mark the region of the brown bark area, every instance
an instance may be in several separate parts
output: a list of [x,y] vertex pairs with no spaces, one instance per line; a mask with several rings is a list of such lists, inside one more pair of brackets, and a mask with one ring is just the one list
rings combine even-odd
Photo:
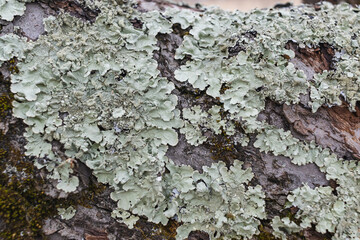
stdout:
[[347,159],[360,159],[359,150],[360,150],[359,133],[358,131],[359,127],[359,109],[355,112],[349,112],[347,104],[345,103],[341,106],[335,106],[330,108],[326,107],[321,108],[315,113],[311,113],[310,109],[306,109],[300,105],[292,105],[294,106],[283,105],[283,112],[286,119],[291,125],[293,129],[299,137],[307,141],[315,140],[317,144],[330,149],[340,157]]
[[[43,204],[48,204],[44,211],[48,213],[40,216],[42,228],[23,239],[79,239],[94,240],[117,239],[175,239],[176,229],[181,223],[170,221],[167,226],[151,223],[142,217],[133,229],[129,229],[123,224],[116,222],[111,216],[111,210],[116,207],[116,203],[110,199],[110,190],[98,184],[85,164],[75,163],[75,170],[80,178],[81,183],[76,193],[68,195],[57,191],[53,182],[45,182],[41,179],[47,174],[42,170],[33,169],[31,178],[38,187],[36,194],[42,194]],[[245,162],[244,167],[251,167],[255,176],[251,183],[253,185],[261,184],[266,195],[266,209],[269,219],[275,216],[286,216],[296,214],[297,208],[284,209],[287,194],[304,183],[312,187],[321,186],[329,186],[336,187],[333,182],[329,182],[314,164],[299,166],[293,164],[289,158],[261,152],[253,146],[256,136],[251,134],[249,145],[245,147],[233,144],[233,136],[217,135],[205,132],[211,140],[197,147],[188,144],[181,133],[178,145],[169,148],[167,155],[178,165],[187,164],[200,171],[203,166],[209,166],[215,161],[224,161],[229,167],[236,158]],[[276,127],[291,131],[294,136],[303,141],[315,140],[321,147],[326,147],[344,159],[360,159],[359,122],[359,107],[355,113],[349,111],[345,102],[342,106],[332,107],[322,107],[314,114],[307,106],[307,96],[303,96],[300,104],[291,106],[268,99],[265,110],[259,115],[259,120],[264,120]],[[214,105],[222,105],[219,101],[194,88],[190,84],[178,82],[174,77],[174,71],[191,59],[176,60],[174,57],[176,49],[181,45],[183,36],[190,29],[182,29],[177,25],[173,25],[173,33],[157,35],[159,51],[154,52],[154,58],[158,63],[158,68],[162,76],[173,82],[176,87],[173,93],[179,97],[178,108],[190,107],[194,105],[201,105],[205,110]],[[24,146],[26,142],[22,135],[25,127],[21,120],[12,117],[10,108],[0,115],[1,144],[6,152],[10,154],[14,149],[22,156],[14,160],[14,155],[6,154],[1,157],[1,167],[6,163],[32,165],[33,159],[24,156]],[[1,33],[9,32],[17,23],[23,30],[21,34],[28,36],[21,20],[32,14],[41,19],[50,14],[55,14],[61,9],[75,16],[90,22],[95,20],[97,13],[72,0],[68,1],[57,0],[32,3],[23,17],[15,19],[13,23],[6,23]],[[300,49],[296,44],[289,42],[288,48],[294,50],[296,57],[291,60],[297,68],[305,71],[310,81],[313,74],[332,69],[332,58],[335,50],[325,43],[317,47]],[[167,7],[189,8],[184,6],[156,1],[140,1],[137,7],[141,12],[156,9],[162,10]],[[9,72],[13,63],[8,62],[1,67],[0,96],[11,95],[9,91]],[[331,234],[317,234],[313,228],[309,228],[297,235],[290,236],[289,239],[331,239]],[[72,205],[77,207],[77,214],[71,220],[63,220],[56,214],[55,207]],[[262,221],[262,233],[253,239],[275,239],[270,235],[269,220]],[[208,234],[196,231],[190,234],[189,240],[209,240]],[[4,231],[16,223],[8,222],[0,211],[0,231]],[[229,50],[229,55],[233,56],[243,49],[237,45]],[[2,186],[8,185],[12,180],[2,176]],[[40,28],[35,36],[27,37],[34,39],[45,32]],[[141,27],[141,22],[135,19],[131,23],[136,27]],[[240,122],[236,124],[238,134],[243,134]],[[54,143],[53,147],[61,151],[61,146]],[[28,209],[34,209],[34,203],[30,202]],[[22,239],[17,234],[15,239]],[[27,180],[19,178],[19,182]],[[26,200],[28,196],[21,195]],[[30,29],[36,27],[29,25]],[[251,37],[251,33],[245,33]]]
[[[360,1],[358,0],[325,0],[332,3],[333,4],[338,4],[342,2],[346,2],[353,5],[360,4]],[[303,3],[312,4],[317,3],[323,1],[321,0],[303,0]]]
[[[300,48],[298,44],[291,41],[289,41],[285,47],[295,52],[295,57],[290,60],[296,68],[303,70],[306,74],[308,80],[312,80],[314,73],[321,73],[325,70],[329,70],[333,69],[332,57],[334,57],[335,51],[332,47],[325,43],[320,43],[320,45],[314,48],[311,48],[307,46],[303,47],[305,48]],[[289,58],[287,55],[285,58]]]

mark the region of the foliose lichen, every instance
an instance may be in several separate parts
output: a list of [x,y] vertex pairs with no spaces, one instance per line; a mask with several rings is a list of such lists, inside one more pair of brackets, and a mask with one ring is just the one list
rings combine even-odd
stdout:
[[76,210],[73,206],[71,206],[67,208],[58,208],[57,211],[58,209],[58,214],[60,215],[62,219],[68,220],[75,216]]
[[[150,222],[165,224],[171,219],[184,223],[177,230],[177,239],[185,239],[191,230],[207,231],[212,238],[250,237],[259,233],[260,219],[266,218],[264,195],[260,186],[247,186],[253,175],[250,168],[243,170],[241,161],[236,160],[229,170],[222,161],[205,168],[201,174],[188,166],[176,166],[166,155],[168,145],[175,146],[178,141],[177,130],[185,134],[190,144],[200,144],[207,140],[201,133],[201,128],[207,128],[217,134],[221,128],[230,135],[234,133],[234,124],[240,122],[246,134],[258,134],[254,146],[263,151],[290,157],[295,164],[315,163],[330,178],[338,183],[336,196],[328,186],[312,189],[307,186],[296,189],[288,196],[289,204],[299,208],[296,218],[301,222],[300,226],[286,218],[273,218],[274,236],[285,238],[281,228],[297,231],[315,224],[317,231],[334,233],[334,239],[359,239],[359,180],[360,168],[355,160],[344,161],[313,143],[300,142],[287,132],[257,120],[257,115],[264,109],[266,97],[289,104],[298,103],[300,94],[309,94],[311,110],[316,111],[321,105],[341,105],[341,96],[345,96],[352,110],[359,99],[359,39],[357,35],[360,19],[359,10],[346,4],[335,6],[324,3],[318,11],[310,7],[283,9],[253,10],[249,13],[230,13],[214,8],[203,12],[169,9],[162,13],[155,11],[140,13],[126,1],[85,1],[90,8],[98,8],[100,12],[94,23],[84,22],[65,13],[46,19],[45,26],[47,33],[35,42],[28,42],[14,35],[3,35],[0,40],[4,50],[0,54],[0,62],[16,56],[19,60],[19,74],[12,76],[11,90],[15,93],[14,114],[26,123],[27,154],[42,159],[35,163],[39,168],[44,167],[52,173],[49,177],[58,180],[58,188],[69,192],[76,189],[79,180],[72,170],[72,160],[84,162],[101,183],[107,183],[113,190],[111,196],[118,204],[112,215],[132,227],[140,216],[146,216]],[[174,23],[191,29],[176,52],[176,59],[192,58],[174,72],[176,80],[188,83],[219,101],[222,106],[213,106],[208,112],[196,106],[177,110],[177,96],[173,94],[174,84],[160,75],[152,52],[158,49],[156,35],[160,33],[171,33]],[[310,81],[302,70],[298,70],[289,60],[295,57],[294,51],[285,48],[289,41],[298,43],[300,47],[316,46],[325,41],[337,50],[334,69],[316,74]],[[63,143],[66,159],[52,150],[52,141]],[[135,28],[130,20],[136,18],[144,24]],[[230,56],[229,49],[237,45],[240,51]],[[220,109],[228,114],[226,119],[218,118]]]
[[200,106],[195,106],[191,108],[185,108],[182,110],[182,114],[184,122],[184,127],[180,129],[180,133],[184,134],[188,142],[192,145],[196,146],[203,143],[208,140],[202,131],[209,130],[218,135],[221,134],[222,129],[226,134],[230,136],[235,133],[235,127],[233,123],[229,121],[222,119],[219,112],[221,108],[220,106],[213,106],[206,112],[201,109]]
[[[287,234],[290,234],[295,232],[299,232],[302,228],[295,223],[291,221],[288,217],[280,218],[279,216],[275,216],[272,220],[271,225],[274,231],[273,234],[275,237],[283,239],[287,239]],[[284,232],[284,228],[285,230],[287,232]]]
[[7,21],[11,21],[13,20],[15,15],[22,15],[24,12],[26,8],[24,2],[9,0],[0,0],[0,19],[6,20]]

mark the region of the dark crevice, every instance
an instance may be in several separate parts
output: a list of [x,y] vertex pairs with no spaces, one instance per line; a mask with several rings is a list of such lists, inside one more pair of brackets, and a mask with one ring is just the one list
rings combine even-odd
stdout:
[[53,152],[64,161],[68,158],[66,156],[65,154],[65,150],[64,146],[61,142],[57,140],[53,140],[51,143],[52,147],[52,152]]
[[257,31],[253,30],[249,31],[248,31],[244,33],[243,32],[243,36],[247,37],[249,40],[254,40],[257,36],[258,35]]
[[143,22],[136,18],[132,19],[130,19],[130,21],[134,28],[138,29],[142,29],[143,25]]
[[269,98],[266,98],[265,103],[265,109],[258,115],[257,120],[264,121],[264,120],[269,124],[275,126],[280,129],[287,131],[291,129],[291,127],[289,123],[286,119],[283,112],[283,103],[281,103],[274,101]]
[[91,9],[75,0],[66,0],[68,1],[60,0],[41,0],[40,2],[44,3],[45,4],[57,13],[59,13],[61,9],[62,10],[69,13],[69,14],[78,18],[92,22],[94,22],[97,16],[100,12],[100,10],[98,9]]
[[[316,73],[321,73],[326,70],[334,70],[334,63],[333,58],[335,54],[335,49],[327,43],[320,43],[319,46],[312,48],[305,46],[304,48],[300,48],[298,44],[292,41],[288,41],[285,46],[285,48],[294,51],[295,55],[293,62],[296,68],[300,65],[296,62],[299,61],[308,67],[312,69]],[[287,55],[283,57],[288,58]]]
[[339,187],[339,185],[335,180],[331,179],[330,181],[329,179],[329,186],[333,189],[332,193],[336,196],[338,196],[337,187]]
[[275,9],[288,8],[293,6],[294,5],[290,2],[289,2],[282,4],[283,3],[277,4],[274,6]]
[[[158,34],[157,37],[159,50],[154,52],[154,58],[158,63],[158,68],[162,77],[166,77],[170,81],[176,86],[172,93],[178,96],[178,103],[177,108],[181,110],[184,108],[190,108],[193,106],[198,105],[205,111],[209,110],[213,105],[223,106],[219,99],[214,98],[206,94],[206,89],[200,90],[192,87],[191,84],[177,81],[174,76],[174,71],[180,67],[186,61],[191,60],[188,58],[178,60],[174,58],[176,50],[181,44],[183,40],[183,36],[187,35],[190,28],[186,29],[183,29],[177,24],[173,26],[173,32],[169,34]],[[178,165],[186,164],[191,166],[199,171],[202,171],[202,166],[209,166],[212,162],[223,161],[230,167],[237,155],[233,142],[233,136],[226,136],[224,129],[220,135],[215,134],[209,129],[202,129],[204,135],[208,136],[208,141],[205,143],[198,146],[190,145],[182,134],[179,134],[179,142],[175,147],[170,146],[166,155]],[[222,118],[227,119],[227,112],[221,112]],[[243,132],[239,123],[237,126],[239,134]],[[208,159],[205,161],[199,163],[199,159]],[[181,162],[176,161],[182,158]],[[184,154],[186,154],[187,158],[184,158]]]
[[239,39],[233,47],[229,47],[228,50],[228,58],[230,58],[234,56],[239,55],[237,54],[241,51],[246,51],[246,49],[241,45],[240,44]]
[[[324,0],[303,0],[303,3],[309,4],[313,4],[317,3],[318,4],[322,4],[320,3]],[[360,1],[358,0],[345,0],[345,2],[346,2],[353,5],[353,6],[357,6],[355,5],[360,4]],[[333,4],[338,4],[344,2],[344,0],[326,0],[327,2],[331,2]]]
[[[246,50],[246,45],[247,43],[243,40],[244,41],[240,41],[240,36],[237,36],[238,40],[236,42],[234,46],[228,48],[228,55],[226,59],[228,59],[232,57],[237,56],[239,52],[243,51],[244,53]],[[255,31],[248,31],[240,35],[250,40],[251,41],[255,39],[257,35],[257,32]]]
[[194,105],[200,105],[205,108],[209,106],[210,107],[215,104],[218,105],[221,103],[216,99],[206,94],[206,90],[200,90],[193,87],[190,83],[186,82],[181,82],[175,79],[174,73],[180,66],[185,64],[187,61],[191,61],[191,57],[186,55],[184,59],[175,59],[176,49],[182,44],[183,38],[185,35],[189,34],[191,27],[183,30],[179,24],[174,24],[172,28],[173,32],[169,34],[158,34],[156,37],[158,41],[157,45],[160,49],[154,52],[154,58],[158,63],[158,68],[161,77],[166,77],[169,81],[173,82],[176,88],[173,92],[175,94],[179,97],[178,108],[182,109],[185,107],[190,107]]
[[209,240],[210,238],[208,233],[200,231],[191,231],[187,239],[190,240]]
[[191,59],[190,55],[186,57],[182,60],[175,58],[176,49],[181,45],[183,41],[183,37],[188,34],[191,28],[183,29],[181,28],[180,24],[174,24],[172,27],[173,32],[168,34],[159,33],[156,37],[158,41],[157,45],[159,48],[159,50],[154,51],[154,58],[158,63],[158,70],[160,71],[160,75],[167,78],[171,81],[176,81],[174,77],[174,71]]
[[[194,8],[185,3],[181,2],[172,2],[160,0],[138,0],[136,6],[133,7],[137,9],[141,12],[146,12],[154,10],[164,11],[168,8],[188,9],[197,12],[204,12],[204,8],[200,5],[202,4],[196,4]],[[151,3],[152,4],[147,4],[147,3]]]

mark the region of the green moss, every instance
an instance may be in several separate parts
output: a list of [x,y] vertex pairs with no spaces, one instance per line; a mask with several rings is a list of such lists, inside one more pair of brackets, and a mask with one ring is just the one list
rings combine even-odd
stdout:
[[260,233],[259,234],[254,236],[254,239],[259,240],[275,240],[279,239],[277,238],[271,233],[267,231],[263,225],[260,225],[259,228]]
[[177,228],[182,224],[174,220],[170,220],[166,225],[159,224],[155,224],[152,229],[152,231],[150,231],[144,232],[141,225],[138,223],[133,227],[138,230],[142,233],[142,238],[147,240],[158,239],[175,240],[177,232],[176,233]]
[[[0,132],[0,218],[5,224],[5,229],[0,232],[0,239],[12,239],[16,240],[21,239],[33,239],[43,237],[41,231],[43,220],[52,216],[57,215],[57,207],[64,207],[81,205],[87,207],[91,207],[91,203],[95,197],[102,193],[106,189],[104,185],[91,181],[88,188],[76,194],[70,194],[67,199],[55,199],[47,196],[41,188],[47,183],[40,176],[32,161],[22,153],[22,150],[12,144],[11,139],[21,138],[21,130],[19,135],[17,132],[23,127],[23,123],[19,119],[15,124],[10,126],[9,130],[5,135]],[[0,122],[5,122],[6,118],[12,117],[12,102],[14,97],[10,90],[10,84],[2,79],[0,85],[5,91],[0,97]],[[5,63],[10,68],[17,69],[15,59],[12,59]]]
[[229,164],[234,160],[237,158],[235,146],[234,142],[231,136],[227,135],[223,128],[221,126],[221,134],[216,135],[212,136],[209,140],[210,150],[211,151],[213,160],[218,161],[222,161],[228,164]]
[[40,230],[42,226],[42,220],[54,214],[54,202],[48,197],[38,188],[44,184],[43,180],[35,177],[34,167],[32,163],[26,160],[19,150],[13,147],[9,140],[10,136],[15,133],[11,131],[6,135],[0,134],[0,216],[5,223],[6,229],[0,233],[0,238],[7,239],[30,239],[41,235]]
[[[11,114],[12,104],[12,103],[14,96],[11,92],[10,89],[9,91],[1,93],[0,94],[0,121],[3,121],[5,117]],[[10,83],[6,81],[5,80],[2,74],[0,72],[0,84],[4,86],[6,88],[4,89],[9,89],[9,87]],[[6,62],[5,64],[7,64]]]
[[2,118],[8,115],[8,113],[11,108],[11,99],[8,95],[4,94],[0,96],[0,117]]
[[289,218],[291,222],[295,222],[298,225],[300,225],[301,221],[297,218],[296,219],[296,214],[298,210],[296,207],[290,207],[292,208],[288,208],[284,209],[281,213],[281,216],[279,217],[285,217]]
[[[20,153],[11,146],[5,146],[6,149],[0,148],[0,217],[5,223],[6,227],[5,231],[0,232],[0,238],[5,239],[30,239],[42,236],[41,230],[44,219],[57,215],[57,208],[81,205],[87,207],[91,207],[91,203],[95,197],[102,193],[105,188],[104,185],[91,182],[89,187],[77,194],[70,194],[68,198],[64,199],[55,199],[46,195],[40,187],[45,185],[44,179],[40,178],[32,162],[30,162]],[[7,173],[5,170],[15,166],[17,173],[21,173],[26,177],[17,177],[15,172]],[[0,134],[0,145],[3,146],[6,136]]]
[[[219,134],[213,134],[208,140],[207,144],[212,154],[212,159],[215,161],[221,161],[225,162],[229,167],[233,161],[239,157],[237,152],[236,145],[246,143],[247,140],[244,138],[240,140],[235,140],[235,136],[227,133],[229,132],[221,125]],[[243,136],[244,130],[243,130],[239,121],[232,121],[233,128],[234,128],[233,132],[235,132],[239,135]],[[229,113],[223,110],[223,106],[222,105],[219,112],[221,119],[220,121],[226,122],[229,117]]]
[[[0,214],[6,225],[6,230],[0,233],[0,237],[7,239],[27,239],[41,235],[40,231],[42,226],[42,220],[55,214],[53,201],[46,196],[43,192],[36,189],[39,182],[29,178],[25,179],[22,181],[18,181],[14,179],[8,179],[7,184],[0,184]],[[7,178],[2,176],[2,182]]]
[[[34,179],[32,174],[33,174],[34,167],[32,163],[24,161],[23,156],[9,144],[8,135],[5,136],[0,133],[0,144],[2,147],[0,150],[0,217],[5,222],[6,230],[0,232],[0,237],[4,239],[30,239],[40,234],[40,231],[44,217],[50,216],[52,203],[51,201],[46,201],[46,197],[42,191],[38,190],[37,186],[41,186],[43,182]],[[25,177],[19,177],[16,175],[16,171],[25,175]],[[17,169],[9,173],[8,168],[14,168]]]
[[17,60],[16,58],[12,58],[12,59],[8,61],[8,71],[9,69],[10,73],[15,74],[19,73],[19,70],[17,66],[16,67]]

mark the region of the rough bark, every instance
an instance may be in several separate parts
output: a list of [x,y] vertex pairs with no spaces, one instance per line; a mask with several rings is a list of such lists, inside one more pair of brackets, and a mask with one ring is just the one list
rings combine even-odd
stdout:
[[[346,2],[350,4],[355,5],[360,3],[360,1],[356,0],[344,0],[346,1],[342,0],[328,0],[328,2],[330,2],[334,4],[338,4],[342,2]],[[322,1],[316,0],[303,0],[303,3],[310,4],[312,4],[317,3]]]

